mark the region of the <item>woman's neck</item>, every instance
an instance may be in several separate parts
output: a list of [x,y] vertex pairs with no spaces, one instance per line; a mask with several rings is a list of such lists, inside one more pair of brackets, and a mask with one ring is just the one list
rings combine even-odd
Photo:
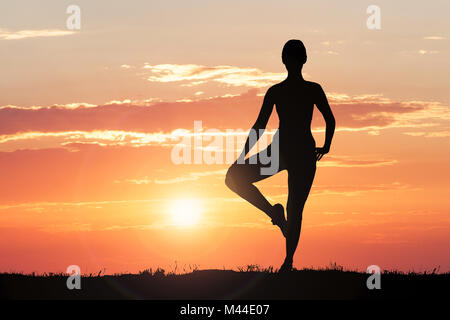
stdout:
[[301,70],[300,71],[290,72],[288,72],[287,80],[292,81],[304,81],[304,79]]

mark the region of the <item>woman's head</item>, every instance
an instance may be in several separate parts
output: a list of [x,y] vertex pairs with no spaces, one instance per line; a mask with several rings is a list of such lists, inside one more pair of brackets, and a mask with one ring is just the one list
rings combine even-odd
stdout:
[[282,53],[282,60],[285,65],[289,70],[289,66],[295,67],[303,65],[307,60],[306,50],[304,45],[302,41],[293,39],[286,42],[283,48]]

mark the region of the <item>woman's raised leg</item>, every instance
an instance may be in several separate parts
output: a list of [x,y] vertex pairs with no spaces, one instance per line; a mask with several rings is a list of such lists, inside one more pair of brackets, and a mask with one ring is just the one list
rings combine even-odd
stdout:
[[272,206],[266,198],[261,193],[257,187],[252,184],[255,182],[260,181],[274,175],[285,168],[279,160],[280,165],[277,171],[273,172],[273,174],[265,175],[261,174],[261,168],[269,165],[263,165],[260,161],[260,154],[264,151],[266,155],[268,150],[264,150],[246,160],[247,161],[243,164],[234,163],[228,170],[225,181],[226,185],[233,191],[259,209],[266,213],[269,217],[273,219],[276,210],[276,206]]

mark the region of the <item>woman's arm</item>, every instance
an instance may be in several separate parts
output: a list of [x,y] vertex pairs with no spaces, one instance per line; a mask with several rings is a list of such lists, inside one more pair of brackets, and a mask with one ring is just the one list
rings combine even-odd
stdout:
[[271,114],[273,110],[274,103],[273,90],[273,86],[267,90],[265,95],[263,103],[259,114],[257,119],[255,123],[251,129],[243,150],[241,154],[236,161],[238,163],[244,163],[244,159],[247,154],[252,148],[263,134]]
[[317,160],[321,159],[323,155],[329,152],[331,144],[335,129],[335,119],[330,107],[325,93],[320,85],[316,85],[318,86],[316,102],[315,104],[324,117],[326,124],[326,134],[324,146],[321,148],[316,148],[317,156]]

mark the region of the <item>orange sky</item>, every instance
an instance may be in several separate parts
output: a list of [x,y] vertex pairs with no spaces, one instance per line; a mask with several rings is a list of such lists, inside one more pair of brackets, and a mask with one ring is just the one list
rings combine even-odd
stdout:
[[[228,268],[252,264],[279,267],[285,255],[281,234],[266,217],[227,189],[223,181],[227,164],[174,164],[170,154],[181,137],[192,137],[195,121],[202,121],[203,130],[248,130],[255,120],[266,89],[286,76],[280,57],[283,43],[291,37],[305,41],[309,60],[305,67],[305,78],[323,84],[338,125],[330,152],[321,159],[304,213],[302,233],[294,267],[324,266],[332,262],[364,271],[368,265],[379,265],[382,269],[423,270],[440,266],[442,272],[450,270],[449,165],[450,160],[449,23],[442,13],[449,5],[438,1],[426,10],[418,3],[404,2],[404,7],[380,1],[383,22],[381,30],[366,30],[366,4],[333,6],[325,13],[320,5],[299,6],[289,3],[276,9],[274,2],[259,5],[233,3],[193,7],[139,4],[125,12],[125,4],[106,6],[80,1],[83,20],[81,31],[69,32],[65,29],[65,4],[54,5],[44,0],[42,7],[19,8],[14,4],[0,4],[0,11],[9,13],[0,26],[1,77],[0,89],[0,271],[61,272],[74,263],[84,272],[134,272],[150,267],[181,271],[196,265],[202,268]],[[180,226],[172,215],[172,206],[180,199],[196,199],[198,220],[193,226]],[[257,184],[273,203],[286,201],[286,176],[285,172]],[[324,122],[316,108],[312,128],[318,147],[323,144]],[[213,145],[221,158],[226,145]],[[269,128],[275,129],[278,121],[273,113]]]

